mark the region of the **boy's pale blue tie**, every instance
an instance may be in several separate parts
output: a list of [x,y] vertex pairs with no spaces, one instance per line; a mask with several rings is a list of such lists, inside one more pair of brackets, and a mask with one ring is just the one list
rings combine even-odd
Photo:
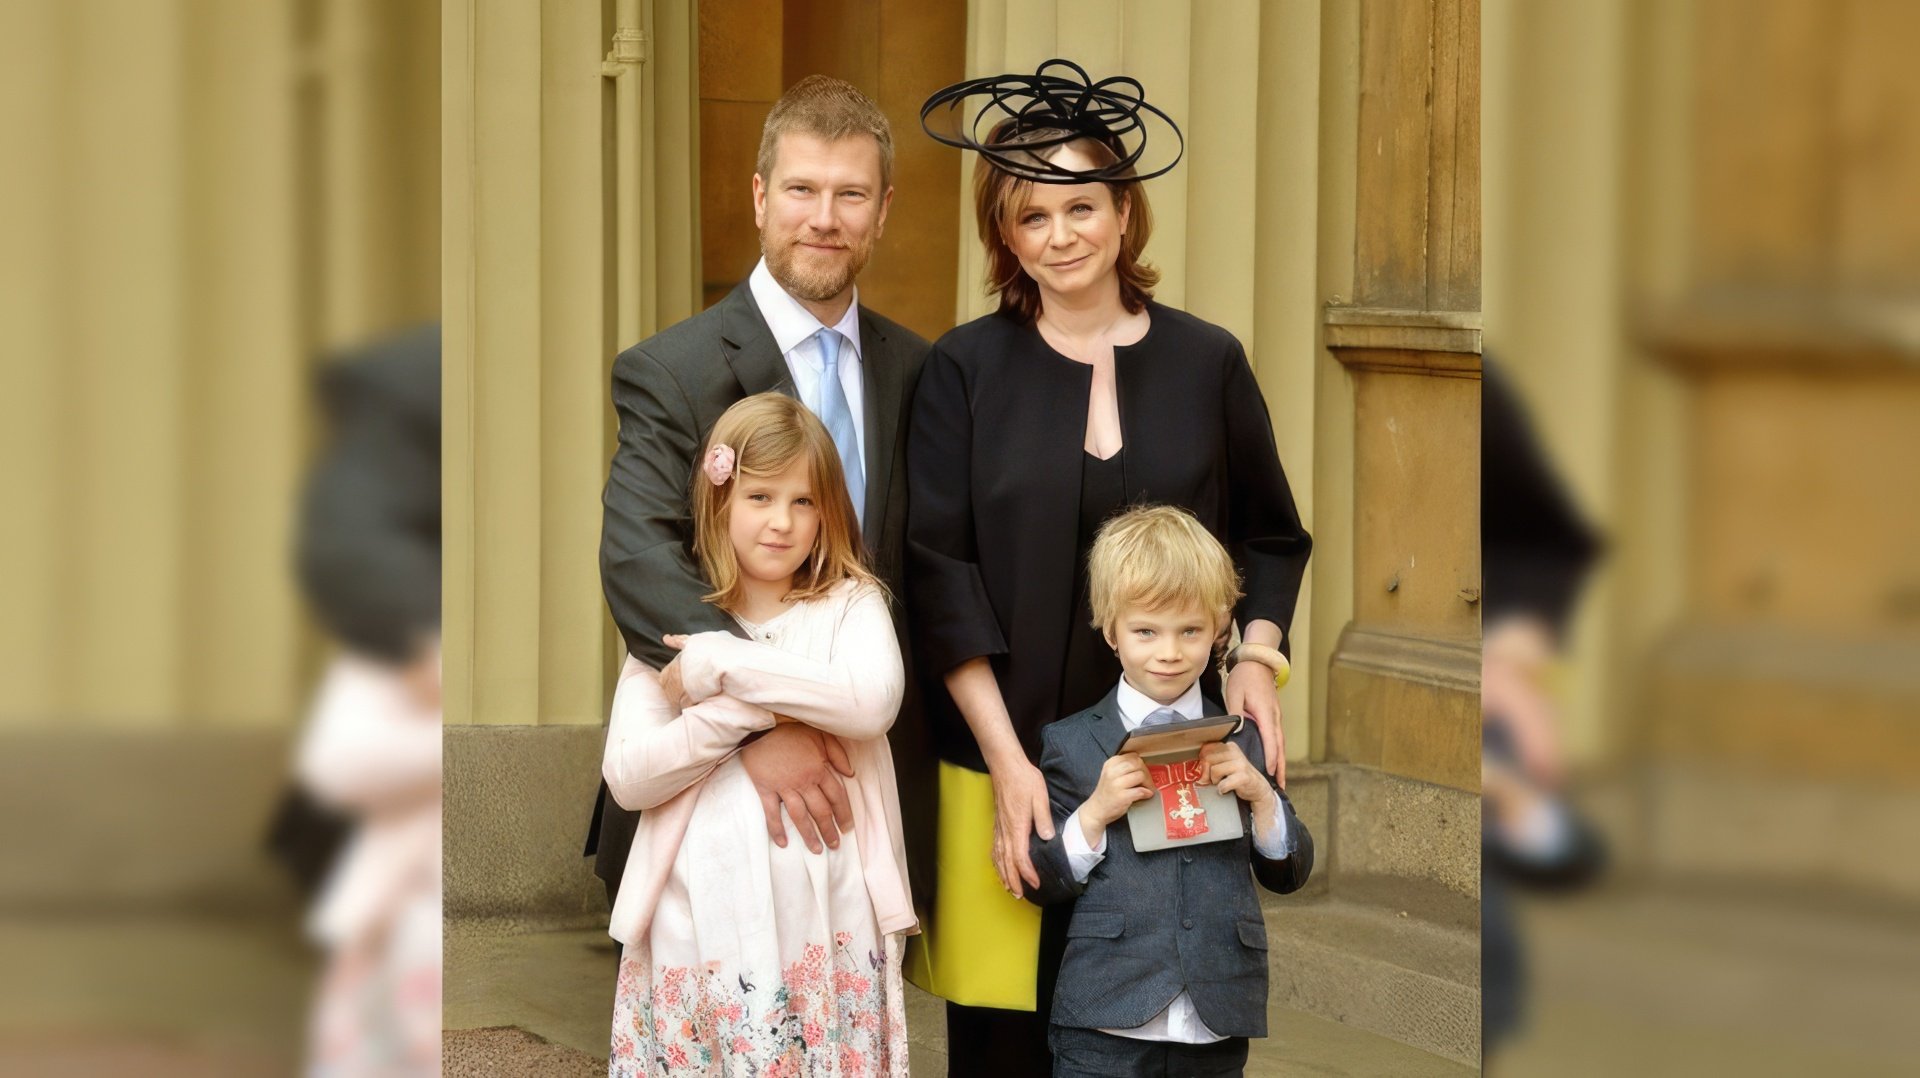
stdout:
[[823,365],[819,395],[819,417],[833,439],[839,452],[848,491],[860,524],[864,528],[864,468],[860,457],[857,430],[839,377],[837,365],[842,335],[834,329],[824,328],[817,333]]
[[1184,720],[1185,718],[1181,713],[1170,707],[1160,707],[1151,712],[1141,721],[1140,728],[1144,728],[1168,724]]

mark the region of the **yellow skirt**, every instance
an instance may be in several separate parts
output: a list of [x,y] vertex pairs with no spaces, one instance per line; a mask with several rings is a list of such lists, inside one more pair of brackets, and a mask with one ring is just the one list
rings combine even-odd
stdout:
[[1039,907],[1006,893],[992,862],[995,805],[990,775],[943,761],[939,764],[938,889],[932,914],[923,918],[921,934],[910,938],[905,973],[910,982],[949,1001],[966,1006],[1034,1011],[1041,915]]

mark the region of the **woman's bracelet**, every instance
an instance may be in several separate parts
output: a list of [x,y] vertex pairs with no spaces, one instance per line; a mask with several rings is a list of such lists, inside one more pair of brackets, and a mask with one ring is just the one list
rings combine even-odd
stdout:
[[1290,661],[1277,649],[1267,645],[1244,642],[1229,650],[1225,658],[1225,668],[1229,674],[1240,662],[1251,661],[1267,667],[1273,674],[1276,688],[1283,686],[1290,676]]

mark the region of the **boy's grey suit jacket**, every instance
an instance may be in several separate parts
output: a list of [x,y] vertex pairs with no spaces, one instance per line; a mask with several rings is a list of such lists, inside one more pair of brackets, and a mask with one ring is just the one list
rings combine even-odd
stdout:
[[[1051,841],[1032,840],[1031,853],[1042,884],[1028,896],[1043,906],[1076,899],[1049,1021],[1066,1027],[1126,1029],[1142,1025],[1165,1009],[1184,988],[1207,1028],[1223,1036],[1265,1037],[1268,978],[1267,934],[1253,880],[1278,894],[1299,890],[1311,873],[1314,855],[1313,840],[1278,787],[1293,842],[1293,853],[1282,861],[1264,858],[1253,848],[1249,807],[1240,802],[1245,834],[1240,839],[1138,852],[1123,821],[1107,828],[1105,855],[1084,884],[1075,883],[1063,841],[1066,818],[1094,791],[1106,760],[1117,752],[1127,733],[1113,691],[1097,705],[1044,727],[1041,767],[1047,781],[1057,833]],[[1253,761],[1265,759],[1257,727],[1248,721],[1229,738]]]

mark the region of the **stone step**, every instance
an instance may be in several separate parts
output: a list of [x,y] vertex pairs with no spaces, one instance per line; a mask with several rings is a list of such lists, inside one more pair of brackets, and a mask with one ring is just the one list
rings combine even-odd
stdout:
[[1440,923],[1418,916],[1415,911],[1341,899],[1337,878],[1331,895],[1302,901],[1282,896],[1265,896],[1270,946],[1270,1008],[1304,1011],[1465,1064],[1477,1064],[1480,1056],[1480,968],[1478,928]]
[[1655,882],[1605,887],[1557,901],[1515,901],[1529,971],[1528,1023],[1501,1058],[1506,1073],[1549,1073],[1577,1078],[1625,1073],[1662,1078],[1705,1074],[1776,1075],[1884,1075],[1920,1073],[1920,940],[1911,911],[1868,911],[1770,893],[1759,886],[1732,891]]
[[1317,864],[1310,884],[1295,896],[1262,895],[1269,927],[1271,976],[1270,1008],[1308,1013],[1476,1068],[1480,1060],[1479,836],[1477,795],[1363,766],[1336,763],[1289,767],[1288,793],[1317,842]]
[[[614,986],[614,944],[601,929],[520,932],[503,923],[455,920],[447,921],[444,1022],[451,1048],[459,1052],[488,1051],[487,1045],[459,1031],[522,1028],[540,1039],[520,1038],[528,1054],[566,1045],[584,1058],[605,1059]],[[1470,1078],[1478,1069],[1321,1016],[1269,1004],[1269,1036],[1252,1044],[1246,1072],[1249,1078],[1271,1078],[1307,1074],[1331,1078],[1369,1078],[1387,1074],[1402,1078]],[[912,1073],[918,1078],[938,1078],[949,1073],[944,1003],[908,985],[907,1017]]]

